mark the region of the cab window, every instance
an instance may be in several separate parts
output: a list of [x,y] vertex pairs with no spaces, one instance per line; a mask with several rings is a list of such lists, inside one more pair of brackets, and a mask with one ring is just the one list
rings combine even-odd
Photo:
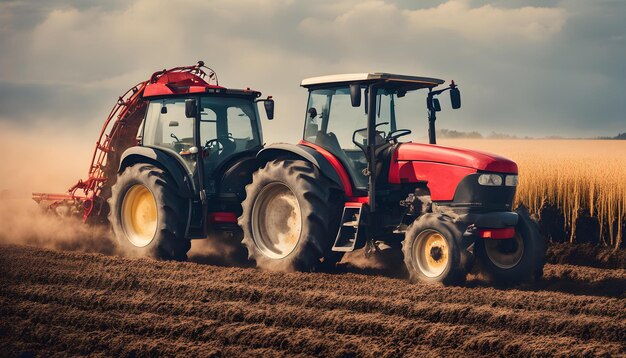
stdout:
[[173,99],[155,100],[150,102],[146,116],[144,127],[142,140],[144,145],[153,146],[174,152],[182,157],[191,171],[195,165],[194,156],[189,152],[189,148],[194,147],[194,131],[193,118],[187,118],[185,115],[185,98]]
[[262,145],[257,120],[257,111],[254,102],[246,98],[238,98],[232,97],[228,98],[211,96],[201,97],[201,110],[200,139],[203,144],[205,169],[208,173],[212,171],[220,164],[237,153],[257,148]]
[[[367,188],[367,177],[362,173],[367,166],[367,161],[363,152],[353,142],[353,136],[359,129],[367,127],[367,119],[364,104],[359,107],[352,107],[351,102],[349,88],[345,87],[311,90],[307,108],[304,140],[316,144],[330,152],[341,161],[350,173],[357,188]],[[366,138],[357,136],[356,140],[362,141]]]

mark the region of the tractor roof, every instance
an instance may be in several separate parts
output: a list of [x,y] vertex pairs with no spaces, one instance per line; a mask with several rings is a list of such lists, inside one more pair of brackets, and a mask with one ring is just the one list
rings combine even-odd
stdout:
[[143,97],[167,96],[197,93],[198,94],[202,93],[213,94],[233,95],[259,97],[261,93],[250,88],[244,89],[235,89],[227,88],[217,85],[210,84],[201,77],[195,74],[187,72],[178,72],[161,76],[155,82],[148,82],[144,91]]
[[[197,93],[220,94],[259,97],[262,93],[249,89],[232,89],[219,86],[217,82],[217,77],[214,71],[208,67],[204,66],[204,62],[199,61],[197,65],[192,66],[178,67],[155,72],[146,83],[142,96],[144,97],[171,96]],[[202,68],[206,68],[209,72],[205,72]],[[216,84],[210,84],[212,80]]]
[[336,84],[360,82],[367,83],[381,81],[388,83],[396,83],[404,85],[413,89],[432,87],[442,84],[446,81],[434,78],[402,75],[376,72],[377,73],[360,73],[342,74],[313,77],[302,80],[301,86],[306,88],[327,86]]

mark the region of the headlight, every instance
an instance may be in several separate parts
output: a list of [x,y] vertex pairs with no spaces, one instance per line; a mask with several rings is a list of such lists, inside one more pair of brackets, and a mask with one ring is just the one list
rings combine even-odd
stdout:
[[481,174],[478,178],[478,182],[480,185],[489,186],[498,186],[502,185],[502,180],[503,182],[502,176],[494,174]]
[[518,176],[516,175],[507,175],[505,179],[505,185],[508,186],[517,186],[518,184]]

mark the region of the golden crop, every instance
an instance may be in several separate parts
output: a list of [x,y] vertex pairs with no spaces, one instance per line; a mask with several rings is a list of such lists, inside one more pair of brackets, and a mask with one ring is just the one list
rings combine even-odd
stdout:
[[614,247],[619,247],[626,233],[622,232],[622,227],[626,219],[626,141],[612,140],[478,140],[442,139],[439,144],[482,150],[502,155],[517,162],[519,169],[519,184],[516,198],[517,202],[526,205],[532,213],[537,213],[544,203],[553,203],[564,213],[565,225],[571,228],[571,242],[580,208],[588,209],[592,217],[596,217],[600,224],[600,237],[609,237],[604,243]]

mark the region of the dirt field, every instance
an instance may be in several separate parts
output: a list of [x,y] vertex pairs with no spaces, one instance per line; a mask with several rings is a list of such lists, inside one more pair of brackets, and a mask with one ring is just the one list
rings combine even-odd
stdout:
[[180,355],[207,356],[259,355],[346,356],[455,355],[471,356],[497,354],[521,356],[542,355],[626,355],[626,270],[563,265],[546,265],[546,279],[539,286],[504,290],[489,287],[478,279],[470,280],[466,287],[446,287],[409,284],[404,280],[380,276],[347,264],[334,273],[272,273],[250,268],[230,268],[194,263],[159,262],[86,253],[55,251],[19,246],[0,246],[0,356],[16,356],[25,352],[43,356],[59,354],[131,356]]

